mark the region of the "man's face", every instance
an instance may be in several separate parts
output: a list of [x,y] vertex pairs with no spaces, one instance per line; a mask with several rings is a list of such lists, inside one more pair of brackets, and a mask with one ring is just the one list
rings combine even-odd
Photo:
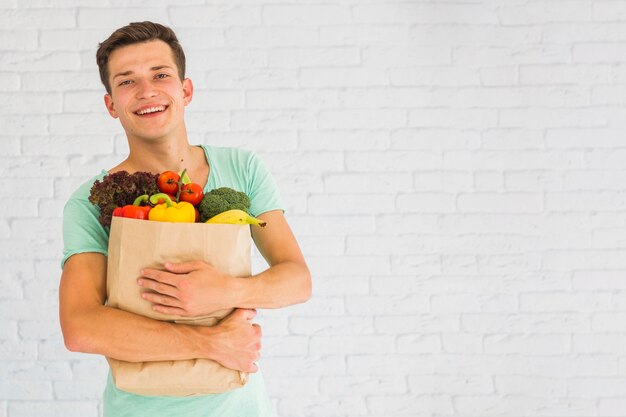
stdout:
[[108,65],[111,94],[105,94],[105,103],[111,116],[119,119],[129,138],[137,138],[147,140],[164,139],[173,134],[178,134],[184,127],[184,107],[192,100],[193,88],[190,79],[180,80],[170,47],[164,41],[156,40],[125,46],[116,50],[110,55]]

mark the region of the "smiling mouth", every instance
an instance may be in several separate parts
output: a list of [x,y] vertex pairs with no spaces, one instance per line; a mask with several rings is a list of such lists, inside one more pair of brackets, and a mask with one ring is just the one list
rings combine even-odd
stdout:
[[169,107],[167,106],[155,106],[147,108],[134,112],[136,113],[134,114],[141,116],[150,114],[159,113],[164,111]]

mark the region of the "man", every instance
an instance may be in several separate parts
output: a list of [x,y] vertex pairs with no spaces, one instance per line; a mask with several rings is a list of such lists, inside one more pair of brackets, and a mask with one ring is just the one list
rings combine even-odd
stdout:
[[[193,83],[186,78],[184,53],[171,29],[151,22],[131,23],[117,30],[99,46],[97,57],[101,78],[107,92],[104,99],[109,115],[120,120],[128,139],[129,156],[117,166],[100,174],[80,187],[67,202],[64,212],[64,246],[63,271],[60,286],[60,319],[66,347],[72,351],[98,354],[125,361],[136,362],[206,358],[214,360],[229,368],[251,373],[249,382],[242,388],[222,394],[184,398],[139,396],[116,389],[109,374],[104,397],[104,416],[209,416],[232,417],[271,415],[268,398],[256,363],[259,357],[261,333],[260,327],[252,322],[258,308],[277,308],[306,301],[312,292],[310,274],[297,243],[284,217],[277,189],[271,176],[254,153],[237,149],[191,146],[188,142],[183,110],[193,99]],[[215,327],[179,325],[150,319],[106,306],[106,281],[108,233],[98,222],[98,209],[87,200],[91,185],[106,174],[119,171],[159,173],[168,170],[179,172],[186,167],[190,177],[207,191],[213,188],[228,186],[247,193],[251,200],[251,214],[269,223],[265,228],[252,227],[252,238],[270,267],[260,274],[243,279],[226,276],[202,261],[165,265],[165,271],[145,269],[138,284],[147,290],[142,295],[160,312],[191,316],[205,314],[224,308],[237,308]]]

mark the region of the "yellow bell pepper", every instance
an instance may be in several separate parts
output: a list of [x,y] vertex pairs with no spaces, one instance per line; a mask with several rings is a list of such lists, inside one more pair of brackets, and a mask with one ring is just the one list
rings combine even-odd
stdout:
[[[187,202],[181,202],[177,203],[171,200],[169,196],[163,193],[159,193],[151,196],[149,201],[153,204],[157,204],[149,213],[149,220],[167,222],[187,222],[194,223],[196,218],[195,209],[193,205]],[[163,199],[166,203],[158,204],[159,199]]]

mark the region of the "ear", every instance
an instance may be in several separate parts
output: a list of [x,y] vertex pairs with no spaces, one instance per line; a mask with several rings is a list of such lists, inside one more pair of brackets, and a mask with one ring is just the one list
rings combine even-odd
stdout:
[[108,93],[104,95],[104,97],[105,105],[110,115],[114,118],[118,118],[118,114],[115,108],[115,107],[112,96]]
[[182,83],[183,91],[183,98],[185,106],[186,106],[192,101],[193,93],[194,90],[192,81],[188,78],[185,78]]

